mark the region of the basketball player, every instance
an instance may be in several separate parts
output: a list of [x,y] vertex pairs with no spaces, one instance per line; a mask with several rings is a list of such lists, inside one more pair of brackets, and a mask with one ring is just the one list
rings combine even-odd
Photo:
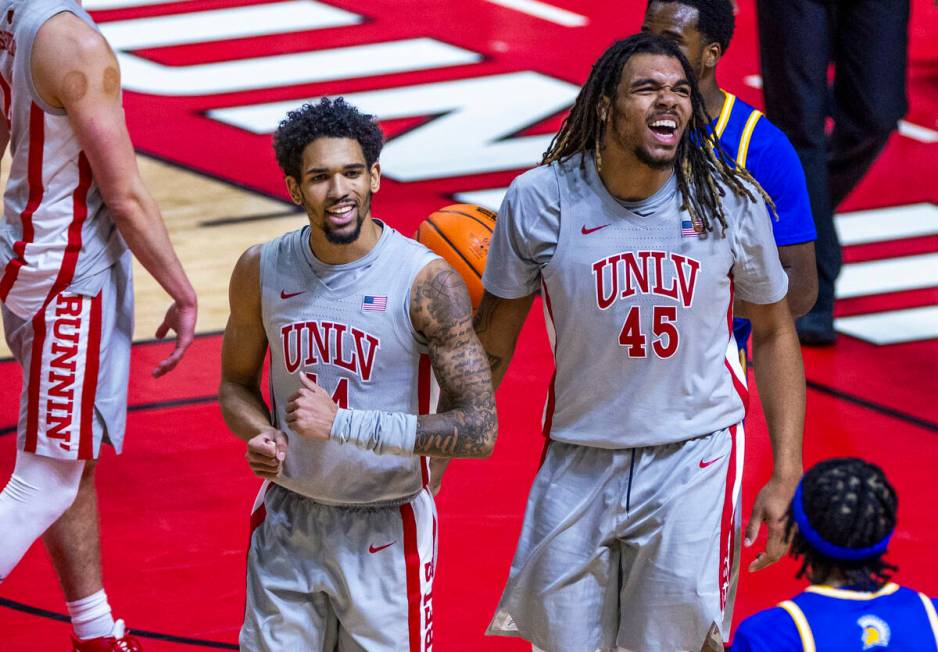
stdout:
[[[673,41],[688,59],[697,74],[698,82],[708,116],[716,117],[710,126],[733,164],[745,167],[772,199],[778,219],[772,219],[774,237],[782,265],[789,278],[788,304],[793,316],[798,317],[808,312],[814,304],[817,293],[817,275],[814,249],[815,229],[803,170],[797,154],[785,135],[759,111],[719,86],[717,79],[717,65],[729,46],[735,27],[734,8],[730,0],[651,0],[647,6],[642,31],[654,33]],[[734,332],[741,351],[741,361],[745,366],[751,329],[748,319],[734,316]]]
[[932,652],[938,649],[938,601],[890,581],[892,573],[899,569],[883,560],[896,525],[897,495],[880,468],[857,458],[840,458],[821,461],[806,473],[792,501],[787,520],[787,531],[793,534],[791,556],[803,559],[797,577],[807,577],[812,585],[795,597],[745,620],[738,628],[732,648],[734,652],[797,652],[815,650],[836,650],[846,652],[880,649]]
[[523,637],[547,652],[593,652],[598,649],[679,650],[724,649],[735,588],[743,443],[741,427],[747,401],[731,324],[734,298],[744,303],[752,321],[756,372],[775,455],[774,475],[757,497],[745,537],[754,542],[763,522],[769,527],[768,543],[749,568],[762,569],[785,554],[784,514],[801,472],[804,383],[800,352],[786,298],[788,281],[779,261],[761,189],[743,168],[730,165],[708,133],[708,120],[691,66],[672,42],[652,34],[639,34],[615,43],[599,59],[541,165],[514,180],[501,206],[483,280],[485,291],[475,326],[491,362],[496,383],[503,377],[534,295],[541,291],[557,366],[546,405],[544,429],[550,443],[530,493],[522,532],[505,591],[488,633]]
[[7,576],[37,536],[42,536],[63,587],[75,633],[74,650],[139,650],[137,640],[124,633],[123,621],[114,622],[102,584],[94,470],[102,443],[110,443],[119,454],[124,440],[129,360],[133,321],[131,251],[174,300],[156,334],[162,338],[170,329],[178,333],[175,351],[153,371],[158,377],[175,368],[192,340],[196,318],[196,296],[172,248],[158,209],[142,183],[124,121],[117,60],[86,12],[73,0],[0,1],[0,90],[3,112],[0,133],[3,148],[9,141],[12,163],[4,197],[4,220],[0,229],[0,298],[7,344],[24,369],[15,472],[0,496],[0,579]]
[[[247,458],[254,473],[267,480],[257,499],[248,558],[247,605],[240,641],[244,651],[305,650],[430,651],[433,642],[432,593],[436,554],[436,513],[429,488],[428,456],[485,457],[493,450],[497,427],[489,369],[471,324],[471,305],[463,280],[442,259],[371,215],[371,197],[379,188],[382,133],[374,121],[341,99],[324,100],[289,113],[274,135],[275,150],[292,200],[306,209],[310,225],[247,251],[235,266],[230,285],[231,314],[224,334],[221,404],[228,426],[247,443]],[[271,410],[264,403],[259,385],[267,348],[270,352]],[[431,367],[441,388],[440,413],[429,416]]]

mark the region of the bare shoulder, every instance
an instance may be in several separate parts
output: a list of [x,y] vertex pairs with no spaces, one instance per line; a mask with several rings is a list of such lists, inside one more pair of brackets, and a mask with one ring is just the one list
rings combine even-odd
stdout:
[[235,265],[229,285],[229,298],[233,310],[238,305],[260,304],[260,263],[262,244],[258,244],[250,247],[242,253]]
[[471,323],[472,306],[465,283],[461,277],[448,263],[441,259],[435,259],[426,265],[417,275],[411,289],[411,298],[410,309],[412,322],[417,330],[430,339],[439,336],[455,327]]
[[34,83],[42,98],[53,106],[68,107],[87,99],[102,96],[112,98],[119,96],[120,84],[120,73],[115,55],[102,35],[74,14],[63,12],[50,19],[40,28],[33,46],[32,59],[32,71]]

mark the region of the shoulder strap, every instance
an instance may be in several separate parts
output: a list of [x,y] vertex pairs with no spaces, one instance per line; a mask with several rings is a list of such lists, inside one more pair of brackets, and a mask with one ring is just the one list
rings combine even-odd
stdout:
[[785,610],[792,618],[800,636],[804,652],[816,652],[816,647],[812,631],[804,613],[796,603],[788,599],[787,601],[781,602],[778,606]]
[[740,139],[737,157],[737,166],[745,169],[752,135],[757,123],[762,116],[762,112],[754,109],[749,115],[742,132]]
[[925,609],[933,636],[936,644],[936,648],[938,648],[938,615],[930,598],[924,594],[919,592],[918,595]]

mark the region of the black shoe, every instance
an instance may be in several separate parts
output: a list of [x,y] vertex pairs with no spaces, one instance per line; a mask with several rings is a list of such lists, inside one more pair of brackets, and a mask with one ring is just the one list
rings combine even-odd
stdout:
[[829,346],[834,344],[837,338],[837,334],[833,326],[833,316],[829,314],[813,313],[809,313],[796,320],[795,324],[800,343],[807,346]]

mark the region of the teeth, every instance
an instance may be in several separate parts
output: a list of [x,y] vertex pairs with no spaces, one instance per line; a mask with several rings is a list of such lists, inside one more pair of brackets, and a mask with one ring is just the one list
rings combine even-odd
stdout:
[[676,129],[677,125],[674,120],[666,119],[661,119],[656,121],[650,126],[655,127],[660,127],[667,128]]
[[327,210],[326,212],[332,215],[340,216],[349,213],[353,208],[352,204],[344,206]]

